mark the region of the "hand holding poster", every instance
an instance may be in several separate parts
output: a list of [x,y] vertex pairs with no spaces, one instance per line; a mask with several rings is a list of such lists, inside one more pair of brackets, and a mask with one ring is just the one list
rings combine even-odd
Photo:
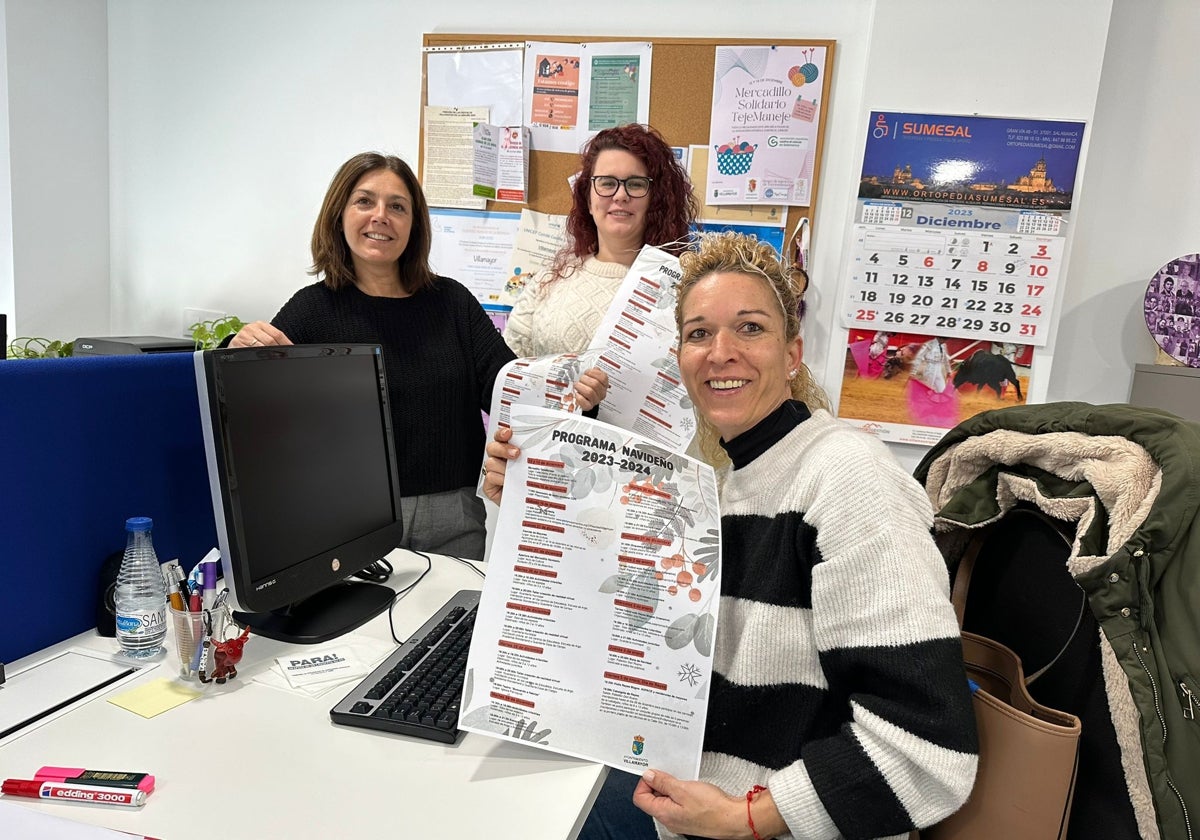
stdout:
[[584,371],[596,366],[599,350],[586,350],[580,353],[569,353],[532,358],[518,358],[506,364],[497,377],[489,412],[488,440],[492,439],[497,429],[509,427],[513,406],[534,406],[576,413],[580,411],[574,390],[575,383]]
[[710,466],[666,450],[635,434],[581,416],[523,407],[512,412],[513,443],[521,448],[521,457],[509,463],[488,572],[472,636],[460,727],[600,762],[637,774],[652,765],[685,780],[698,777],[720,597],[720,524],[715,474]]
[[[573,387],[583,372],[596,366],[600,350],[586,350],[580,353],[570,353],[515,359],[503,366],[497,377],[488,414],[487,440],[493,440],[498,429],[511,427],[511,417],[515,407],[535,407],[578,414],[581,410]],[[476,486],[477,495],[484,497],[482,475]]]

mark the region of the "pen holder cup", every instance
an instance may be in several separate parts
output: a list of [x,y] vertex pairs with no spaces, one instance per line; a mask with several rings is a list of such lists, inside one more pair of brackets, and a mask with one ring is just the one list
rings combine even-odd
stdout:
[[187,611],[169,607],[180,668],[180,677],[189,680],[197,680],[197,672],[193,668],[197,647],[201,645],[205,636],[203,613]]

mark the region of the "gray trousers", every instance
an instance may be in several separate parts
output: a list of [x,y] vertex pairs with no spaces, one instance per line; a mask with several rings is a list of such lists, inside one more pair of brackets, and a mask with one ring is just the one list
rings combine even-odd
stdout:
[[404,532],[401,547],[418,551],[429,552],[477,560],[483,560],[486,536],[486,515],[482,499],[477,496],[474,487],[464,487],[457,490],[400,498]]

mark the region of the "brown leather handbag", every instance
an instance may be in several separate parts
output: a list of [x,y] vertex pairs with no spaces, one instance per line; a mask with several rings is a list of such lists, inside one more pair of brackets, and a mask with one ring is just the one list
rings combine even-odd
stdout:
[[[1077,716],[1041,705],[1030,696],[1020,658],[1011,649],[985,637],[964,631],[962,637],[965,665],[972,687],[980,750],[977,777],[967,803],[951,817],[920,832],[921,840],[1061,840],[1066,838],[1078,764],[1081,723]],[[952,597],[961,628],[972,569],[984,535],[978,536],[967,549],[957,569]]]

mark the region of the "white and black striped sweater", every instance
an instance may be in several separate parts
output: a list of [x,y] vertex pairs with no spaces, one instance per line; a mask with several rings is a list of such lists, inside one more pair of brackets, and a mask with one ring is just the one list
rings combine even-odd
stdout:
[[747,435],[769,435],[765,452],[725,474],[722,492],[722,598],[701,776],[736,797],[756,784],[766,785],[794,837],[807,839],[905,837],[911,828],[929,826],[961,807],[972,789],[977,759],[977,742],[956,621],[949,599],[946,566],[931,537],[932,512],[926,494],[880,442],[819,410],[810,416],[802,403],[787,403]]

